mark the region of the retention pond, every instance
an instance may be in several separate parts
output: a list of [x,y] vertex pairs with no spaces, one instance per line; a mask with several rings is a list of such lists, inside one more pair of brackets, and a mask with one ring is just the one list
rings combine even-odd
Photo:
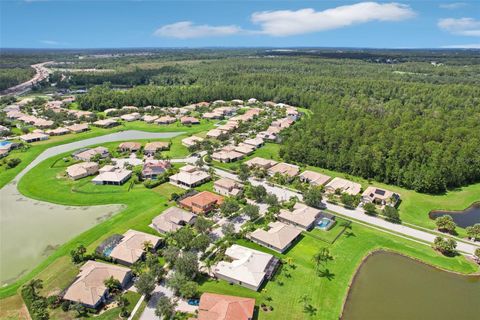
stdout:
[[450,215],[458,226],[464,228],[471,226],[475,224],[480,223],[480,203],[477,202],[472,205],[466,209],[462,211],[446,211],[438,210],[429,212],[429,216],[432,220],[445,215]]

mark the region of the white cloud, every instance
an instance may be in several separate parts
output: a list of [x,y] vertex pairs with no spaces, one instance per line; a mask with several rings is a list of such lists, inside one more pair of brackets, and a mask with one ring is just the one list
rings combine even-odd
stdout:
[[466,6],[468,4],[464,2],[453,2],[455,3],[450,3],[440,4],[439,7],[443,9],[447,9],[451,10],[461,8]]
[[41,43],[49,45],[59,45],[60,43],[58,41],[50,40],[40,40]]
[[447,18],[438,20],[438,27],[444,30],[453,34],[467,36],[480,36],[480,21],[473,18]]
[[374,2],[364,2],[356,4],[342,6],[322,11],[315,11],[314,9],[308,8],[295,11],[287,10],[257,12],[252,15],[252,22],[260,25],[261,33],[274,36],[288,36],[330,30],[373,21],[399,21],[411,18],[415,16],[415,12],[407,5],[396,3],[386,3],[382,4]]
[[450,45],[442,46],[442,48],[463,49],[480,49],[480,43],[475,43],[477,44],[470,44]]
[[176,23],[165,25],[161,27],[154,32],[154,35],[161,37],[171,37],[180,39],[199,38],[203,37],[224,36],[232,35],[240,33],[243,30],[239,27],[234,25],[217,26],[203,25],[196,25],[189,21],[182,21]]

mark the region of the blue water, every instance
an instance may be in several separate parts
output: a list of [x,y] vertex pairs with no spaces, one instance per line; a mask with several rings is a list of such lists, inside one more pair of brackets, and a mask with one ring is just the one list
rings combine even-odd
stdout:
[[332,225],[333,221],[327,218],[322,218],[317,224],[317,228],[323,229],[327,229],[330,225],[331,223]]
[[112,246],[110,247],[105,248],[103,252],[104,256],[108,257],[108,255],[109,257],[114,248],[114,246]]
[[199,299],[189,299],[188,302],[189,305],[195,306],[199,306]]
[[0,147],[6,146],[12,144],[12,142],[8,141],[0,141]]

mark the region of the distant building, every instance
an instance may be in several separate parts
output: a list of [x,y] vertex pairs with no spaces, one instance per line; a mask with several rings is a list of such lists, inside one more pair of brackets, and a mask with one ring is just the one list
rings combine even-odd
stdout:
[[143,165],[142,172],[142,177],[145,179],[157,179],[157,177],[161,175],[171,167],[171,165],[169,161],[148,161]]
[[191,188],[202,184],[207,181],[211,179],[210,175],[207,172],[200,170],[194,166],[188,165],[181,168],[180,169],[179,173],[173,175],[169,178],[171,182],[180,186]]
[[188,148],[194,146],[194,145],[203,141],[204,141],[204,139],[200,137],[194,136],[190,136],[192,137],[189,137],[182,139],[182,145],[183,145]]
[[270,159],[267,159],[259,157],[255,157],[251,159],[245,162],[245,163],[249,168],[256,167],[266,169],[268,169],[277,164],[278,162],[275,161]]
[[310,230],[313,226],[321,213],[321,211],[315,208],[297,202],[294,206],[292,211],[285,209],[281,209],[277,217],[279,221],[299,227],[305,230]]
[[294,165],[286,163],[278,163],[268,169],[268,174],[272,176],[278,173],[278,174],[292,178],[299,174],[299,167],[296,165]]
[[99,165],[95,162],[81,162],[83,163],[78,163],[70,166],[65,170],[70,179],[77,180],[97,173],[99,169]]
[[400,195],[397,193],[388,190],[370,186],[362,193],[362,203],[373,203],[383,208],[387,205],[390,206],[395,207],[400,199]]
[[131,176],[133,171],[129,170],[121,169],[115,169],[117,170],[107,172],[103,172],[99,174],[99,175],[92,179],[92,183],[99,185],[121,185],[125,183]]
[[27,134],[19,136],[20,139],[25,142],[30,143],[45,140],[49,139],[49,137],[47,134],[39,133],[30,133],[28,134]]
[[307,170],[303,172],[299,175],[299,177],[300,181],[308,183],[314,186],[321,186],[326,184],[331,178],[330,176],[319,173],[312,171]]
[[84,124],[76,124],[69,126],[65,127],[70,131],[76,133],[80,133],[89,130],[88,124],[86,123],[82,123]]
[[144,150],[144,154],[147,155],[152,156],[157,152],[163,150],[167,150],[171,144],[168,142],[156,141],[158,142],[150,142],[145,145]]
[[98,154],[101,158],[105,158],[109,156],[109,151],[107,148],[100,146],[90,149],[82,150],[78,152],[71,154],[74,159],[88,162],[89,161]]
[[123,236],[122,240],[114,247],[109,256],[119,263],[129,266],[142,259],[146,253],[145,248],[146,243],[150,244],[153,250],[157,249],[161,243],[161,238],[157,236],[134,230],[128,230]]
[[137,142],[124,142],[119,144],[119,149],[124,152],[136,152],[141,149],[142,146],[141,143]]
[[229,196],[237,196],[242,193],[243,189],[243,184],[240,183],[228,178],[220,178],[220,179],[214,182],[214,191],[222,195]]

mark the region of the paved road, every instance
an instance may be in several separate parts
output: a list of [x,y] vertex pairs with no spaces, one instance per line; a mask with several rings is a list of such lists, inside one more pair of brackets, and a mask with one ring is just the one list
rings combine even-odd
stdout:
[[33,78],[27,81],[12,87],[8,88],[1,93],[4,95],[16,95],[24,93],[28,91],[36,84],[41,81],[45,79],[49,76],[50,72],[45,66],[53,62],[51,61],[41,63],[32,65],[31,66],[35,71],[36,73]]
[[44,151],[14,178],[13,182],[17,182],[29,171],[41,162],[51,157],[67,152],[92,145],[109,142],[129,140],[146,139],[152,139],[171,138],[182,134],[185,132],[164,132],[160,133],[139,131],[135,130],[126,130],[128,131],[123,131],[91,138],[70,143],[64,144],[49,148]]
[[[357,220],[385,229],[425,242],[432,243],[437,236],[428,232],[415,229],[404,225],[391,223],[380,218],[371,216],[365,214],[363,209],[359,208],[351,210],[334,204],[326,203],[327,209]],[[250,182],[254,185],[262,185],[266,188],[267,192],[275,194],[280,200],[287,200],[294,196],[295,196],[302,200],[302,195],[298,192],[296,192],[276,186],[269,186],[265,181],[261,181],[250,179]],[[472,255],[476,248],[480,247],[480,245],[476,245],[457,241],[457,249],[461,252]],[[238,181],[238,177],[234,174],[218,169],[214,169],[219,176],[231,178]]]

